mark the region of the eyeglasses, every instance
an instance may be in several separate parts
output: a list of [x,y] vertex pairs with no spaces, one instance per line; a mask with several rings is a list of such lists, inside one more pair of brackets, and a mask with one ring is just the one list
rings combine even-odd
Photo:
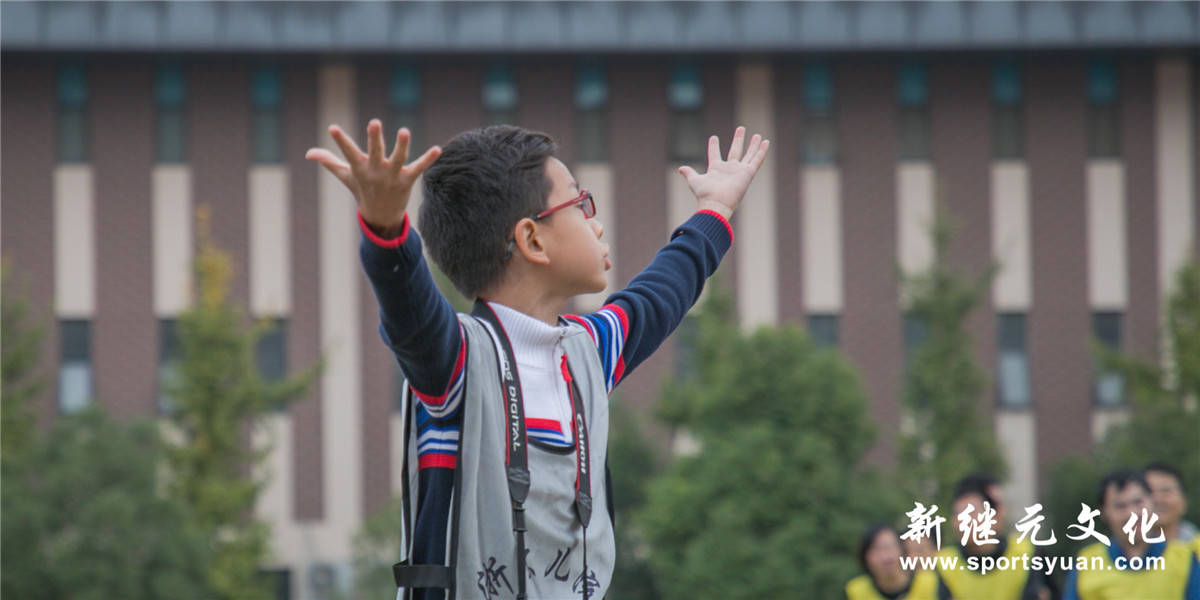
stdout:
[[555,212],[574,205],[580,204],[586,218],[593,218],[596,213],[596,209],[594,199],[592,195],[587,189],[581,190],[580,195],[573,199],[543,211],[530,218],[535,221],[539,220]]
[[[555,206],[539,213],[530,219],[536,221],[550,215],[555,212],[577,204],[581,205],[585,218],[589,219],[594,217],[596,213],[596,209],[594,199],[590,191],[583,189],[576,198]],[[510,239],[503,260],[506,261],[511,258],[515,245],[515,239]]]

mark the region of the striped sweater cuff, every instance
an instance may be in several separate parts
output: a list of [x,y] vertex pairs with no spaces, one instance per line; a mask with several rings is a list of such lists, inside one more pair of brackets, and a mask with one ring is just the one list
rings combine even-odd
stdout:
[[717,250],[719,256],[723,256],[732,245],[733,239],[732,229],[728,222],[717,213],[710,211],[698,211],[674,232],[672,239],[682,233],[685,228],[696,231],[711,242]]
[[359,211],[357,215],[358,222],[363,233],[371,242],[377,246],[384,248],[393,249],[399,248],[407,240],[410,229],[409,219],[407,214],[404,215],[402,230],[399,236],[393,239],[385,239],[379,236],[365,221]]
[[704,214],[713,216],[722,223],[729,236],[730,243],[732,243],[734,239],[734,233],[731,226],[725,218],[717,212],[709,210],[702,210],[697,212],[697,214]]

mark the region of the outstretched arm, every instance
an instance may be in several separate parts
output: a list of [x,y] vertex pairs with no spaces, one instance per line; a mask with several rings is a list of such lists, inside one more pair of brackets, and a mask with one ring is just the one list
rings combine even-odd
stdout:
[[406,164],[411,136],[406,127],[399,130],[393,152],[385,157],[381,122],[373,119],[367,127],[367,150],[366,154],[336,125],[329,127],[329,133],[340,149],[344,160],[328,150],[315,148],[308,151],[305,157],[322,165],[349,189],[356,200],[363,237],[360,249],[362,263],[380,306],[381,336],[395,355],[411,385],[432,416],[443,418],[450,417],[458,405],[453,390],[461,374],[463,348],[461,334],[453,309],[437,289],[423,258],[420,239],[410,228],[406,212],[412,188],[418,178],[441,154],[436,145],[410,164]]
[[726,159],[721,158],[719,138],[712,136],[708,142],[708,169],[703,175],[686,166],[679,169],[698,201],[698,212],[672,233],[671,241],[661,249],[650,264],[623,289],[610,296],[605,306],[598,313],[575,318],[589,330],[596,342],[609,378],[610,390],[627,374],[653,353],[678,325],[700,295],[705,281],[716,269],[732,242],[733,234],[728,220],[738,208],[749,185],[767,155],[769,142],[756,134],[745,144],[745,128],[739,127],[735,133]]

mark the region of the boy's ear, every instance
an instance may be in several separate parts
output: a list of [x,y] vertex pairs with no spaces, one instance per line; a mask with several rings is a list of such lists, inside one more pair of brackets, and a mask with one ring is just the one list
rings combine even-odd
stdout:
[[535,221],[525,217],[514,226],[514,239],[517,243],[515,252],[523,256],[525,260],[537,264],[548,264],[550,261],[543,241],[540,237],[540,231]]

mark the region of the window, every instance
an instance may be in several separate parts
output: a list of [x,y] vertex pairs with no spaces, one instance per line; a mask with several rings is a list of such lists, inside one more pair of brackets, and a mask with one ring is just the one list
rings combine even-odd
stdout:
[[1120,156],[1120,142],[1117,81],[1113,62],[1105,60],[1096,60],[1089,63],[1087,84],[1088,106],[1088,152],[1090,158],[1111,158]]
[[1023,156],[1024,135],[1023,128],[1023,117],[1021,105],[1021,83],[1019,67],[1015,61],[999,61],[993,67],[993,106],[992,141],[993,159],[1017,159]]
[[490,68],[485,77],[483,92],[483,99],[486,125],[511,124],[515,123],[515,110],[518,99],[516,85],[511,70],[507,67],[497,67]]
[[339,584],[340,579],[338,569],[333,564],[325,563],[313,563],[308,566],[308,579],[309,597],[319,600],[329,600],[335,597]]
[[161,67],[156,74],[155,85],[155,102],[157,110],[156,121],[156,151],[158,163],[185,163],[185,127],[183,111],[185,96],[185,78],[181,67],[172,65]]
[[291,571],[288,569],[259,569],[258,576],[263,583],[265,588],[271,590],[270,596],[278,600],[289,600],[292,596],[290,591],[291,587]]
[[838,319],[837,315],[819,315],[815,314],[808,317],[808,331],[810,336],[817,346],[824,348],[837,348],[839,339],[838,336]]
[[60,363],[58,379],[59,409],[61,414],[72,414],[86,407],[92,400],[92,367],[90,357],[90,322],[85,320],[62,320],[60,324]]
[[254,71],[252,83],[253,157],[256,163],[277,163],[282,161],[282,126],[281,122],[282,82],[279,70],[272,67],[261,67]]
[[998,347],[997,382],[998,404],[1003,408],[1017,409],[1030,407],[1031,403],[1031,393],[1027,346],[1027,315],[1023,313],[998,314]]
[[668,93],[671,111],[670,149],[672,160],[695,164],[703,163],[707,154],[707,136],[704,128],[702,110],[704,102],[704,93],[697,66],[683,65],[673,69],[670,78]]
[[901,67],[899,74],[899,99],[900,107],[898,125],[898,156],[900,160],[928,160],[930,156],[930,127],[926,70],[923,64],[909,63]]
[[579,160],[598,162],[608,160],[608,124],[607,111],[608,93],[605,74],[602,68],[597,66],[591,66],[580,69],[575,86],[575,104],[578,111],[578,138]]
[[420,97],[419,72],[414,68],[404,66],[394,67],[391,73],[388,92],[389,102],[389,123],[385,131],[385,141],[387,141],[389,130],[393,135],[400,127],[406,127],[411,131],[410,146],[410,153],[414,158],[424,151],[424,147],[418,138]]
[[805,109],[801,154],[807,164],[814,165],[830,164],[836,161],[837,145],[833,109],[833,81],[831,68],[826,64],[810,64],[804,68],[802,84],[804,109]]
[[917,353],[926,342],[928,338],[928,330],[927,325],[924,320],[913,315],[904,315],[903,326],[905,361],[906,370],[910,368]]
[[[1096,405],[1103,407],[1121,407],[1124,403],[1124,379],[1120,373],[1113,371],[1103,370],[1098,364],[1095,372],[1093,384],[1093,395]],[[1098,312],[1093,314],[1093,332],[1098,341],[1108,349],[1114,351],[1119,351],[1121,347],[1122,327],[1122,314],[1118,312]]]
[[286,355],[287,321],[283,319],[276,319],[258,341],[256,351],[256,363],[261,377],[268,383],[276,383],[281,381],[286,377],[287,369]]
[[68,163],[77,162],[86,162],[88,158],[87,128],[86,124],[87,80],[86,70],[79,64],[61,66],[57,73],[57,95],[58,103],[57,126],[57,157],[60,162]]
[[159,353],[158,376],[158,408],[160,413],[168,415],[174,413],[176,406],[174,400],[168,393],[168,388],[179,374],[178,362],[182,356],[182,349],[180,344],[179,335],[178,321],[174,319],[161,319],[159,323]]

